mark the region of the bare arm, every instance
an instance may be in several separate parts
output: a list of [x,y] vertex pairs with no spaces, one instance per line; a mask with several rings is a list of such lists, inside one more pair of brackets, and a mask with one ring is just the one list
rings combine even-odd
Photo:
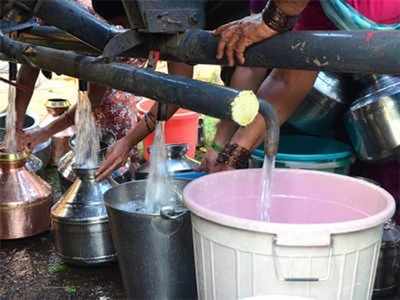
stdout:
[[[136,126],[128,131],[127,135],[118,141],[107,155],[106,159],[99,168],[97,175],[97,180],[102,180],[111,174],[113,170],[124,164],[129,155],[130,149],[136,145],[152,132],[154,128],[158,109],[158,103],[154,104],[149,113],[153,117],[145,119],[141,119]],[[168,70],[170,74],[183,76],[191,78],[193,75],[193,67],[180,63],[168,63]],[[167,105],[167,120],[178,110],[178,106],[174,105]]]
[[[279,125],[281,125],[292,115],[311,89],[317,76],[317,73],[312,71],[292,70],[275,69],[264,82],[259,90],[258,95],[260,98],[267,99],[274,107],[278,116]],[[236,143],[245,148],[251,150],[255,148],[264,138],[266,129],[264,119],[259,115],[249,126],[239,129],[232,138],[232,143]]]
[[25,114],[31,100],[34,90],[35,85],[39,74],[40,70],[27,65],[22,65],[18,73],[17,81],[17,85],[21,86],[24,89],[16,89],[15,103],[16,107],[16,128],[22,131],[23,127]]
[[274,0],[277,6],[286,14],[290,16],[294,16],[299,15],[303,11],[310,1],[311,0]]

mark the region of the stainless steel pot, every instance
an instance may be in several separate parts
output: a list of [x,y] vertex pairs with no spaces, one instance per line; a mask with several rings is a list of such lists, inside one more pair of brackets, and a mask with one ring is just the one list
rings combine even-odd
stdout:
[[345,125],[351,141],[358,156],[361,160],[370,161],[375,161],[387,159],[398,156],[400,147],[400,77],[388,76],[375,76],[375,81],[361,93],[362,97],[354,102],[345,116]]
[[[188,150],[188,146],[185,144],[166,144],[167,154],[167,160],[166,162],[168,171],[171,173],[189,172],[195,169],[199,164],[199,163],[187,157],[186,154]],[[142,166],[135,172],[135,179],[138,180],[146,179],[149,173],[149,167],[150,169],[149,161]]]
[[342,75],[324,72],[320,72],[312,89],[292,116],[288,121],[289,124],[297,129],[309,134],[324,135],[333,133],[337,121],[344,112],[348,102],[346,78]]
[[[33,149],[32,154],[33,154],[42,161],[42,167],[44,168],[49,164],[51,155],[51,139],[48,140],[38,145]],[[34,116],[26,114],[24,122],[24,131],[30,131],[40,128],[37,120]],[[0,141],[3,141],[6,131],[6,113],[0,113]]]
[[54,237],[57,254],[65,261],[72,264],[83,265],[94,265],[114,261],[116,257],[115,251],[112,243],[107,214],[104,204],[104,193],[116,184],[109,180],[100,182],[96,182],[95,177],[96,169],[75,169],[78,178],[74,183],[55,205],[51,209],[52,232]]
[[[73,167],[75,160],[75,153],[71,150],[64,155],[59,161],[58,166],[58,171],[60,174],[62,184],[65,190],[75,181],[76,177]],[[101,140],[101,148],[98,154],[98,158],[99,162],[103,161],[107,152],[108,148],[115,142],[116,138],[112,133],[108,132],[103,132]],[[121,183],[132,180],[128,166],[124,166],[117,170],[113,173],[112,178],[119,183]],[[70,140],[70,148],[73,149],[75,144],[75,140],[74,135]]]
[[[137,201],[144,200],[145,195],[146,181],[135,181],[123,184],[108,191],[105,195],[105,202],[109,216],[113,240],[118,254],[119,265],[127,294],[129,299],[196,299],[196,289],[191,222],[190,214],[186,208],[176,209],[169,207],[162,209],[160,214],[150,214],[135,210],[134,205]],[[187,181],[175,181],[181,190],[186,185]]]

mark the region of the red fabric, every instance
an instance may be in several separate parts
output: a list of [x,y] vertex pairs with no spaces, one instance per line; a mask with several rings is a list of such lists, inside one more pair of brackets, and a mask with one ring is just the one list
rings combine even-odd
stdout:
[[[348,0],[348,3],[354,7],[359,12],[366,17],[376,22],[385,24],[400,23],[400,0]],[[302,14],[294,30],[335,30],[336,28],[334,24],[325,16],[319,0],[315,0],[310,2]]]

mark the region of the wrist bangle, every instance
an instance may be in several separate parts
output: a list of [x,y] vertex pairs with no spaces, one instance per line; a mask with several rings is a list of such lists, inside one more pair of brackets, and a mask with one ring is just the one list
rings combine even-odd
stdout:
[[220,145],[215,142],[214,141],[211,145],[211,148],[216,152],[222,152],[224,149],[224,147]]
[[298,20],[299,16],[289,16],[286,14],[276,5],[274,0],[269,0],[266,6],[262,12],[262,18],[265,24],[272,29],[280,33],[286,32],[292,30]]
[[242,147],[241,147],[237,144],[227,144],[222,152],[219,153],[217,159],[217,163],[224,164],[235,169],[245,169],[249,167],[249,165],[250,151]]

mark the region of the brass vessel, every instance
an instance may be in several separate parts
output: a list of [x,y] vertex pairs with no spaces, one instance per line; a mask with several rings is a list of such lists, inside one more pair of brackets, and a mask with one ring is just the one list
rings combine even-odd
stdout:
[[17,153],[15,154],[0,152],[0,239],[3,240],[23,238],[38,234],[48,230],[50,223],[50,208],[52,200],[52,193],[50,185],[48,184],[38,176],[27,169],[25,165],[26,161],[29,156],[29,153]]
[[[53,135],[51,139],[52,141],[50,164],[57,167],[59,161],[70,149],[69,142],[70,138],[74,135],[75,131],[74,126],[71,126],[64,130]],[[54,121],[67,111],[70,107],[70,103],[68,100],[55,98],[56,99],[48,99],[46,103],[46,107],[48,114],[44,120],[39,124],[42,128],[46,126]]]

